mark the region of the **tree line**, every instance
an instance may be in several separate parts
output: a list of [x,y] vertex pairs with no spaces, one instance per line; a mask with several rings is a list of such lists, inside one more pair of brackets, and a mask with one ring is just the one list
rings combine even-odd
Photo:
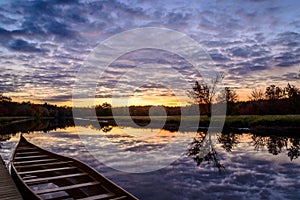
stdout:
[[[249,97],[249,101],[239,101],[237,92],[233,89],[226,87],[224,88],[223,92],[216,97],[215,89],[216,81],[213,86],[209,87],[204,83],[200,83],[196,81],[195,84],[189,94],[195,101],[199,105],[200,113],[207,115],[211,115],[211,105],[214,104],[219,105],[217,104],[227,103],[227,115],[258,115],[291,114],[300,114],[300,89],[295,86],[288,83],[286,87],[280,87],[273,84],[267,87],[264,92],[262,89],[253,89]],[[215,99],[215,102],[212,101]]]
[[[200,115],[206,115],[210,116],[213,104],[217,110],[220,106],[219,105],[226,103],[227,109],[227,115],[273,115],[300,114],[300,89],[295,86],[288,83],[286,87],[280,87],[272,84],[263,91],[262,89],[253,89],[248,98],[248,101],[240,101],[239,96],[235,90],[229,87],[225,87],[220,94],[217,95],[216,90],[213,86],[209,87],[207,84],[198,82],[196,80],[195,84],[189,92],[188,90],[188,94],[193,101],[190,105],[183,107],[174,107],[162,106],[165,110],[166,115],[170,116],[175,115],[181,115],[181,112],[187,113],[191,115],[196,115],[200,109]],[[112,116],[112,114],[121,116],[130,114],[132,116],[148,116],[151,108],[151,115],[162,115],[161,106],[133,106],[112,108],[111,104],[105,103],[95,107],[98,116]],[[215,83],[218,81],[216,78]]]
[[[188,94],[193,101],[190,105],[184,107],[154,106],[140,106],[118,107],[113,108],[111,104],[105,102],[101,105],[98,105],[93,108],[77,108],[83,115],[87,114],[90,115],[96,112],[96,116],[110,116],[115,115],[126,116],[129,114],[132,116],[148,116],[151,110],[151,115],[166,115],[170,116],[177,115],[181,115],[181,112],[187,113],[191,115],[196,115],[198,114],[210,116],[213,104],[217,109],[219,105],[226,103],[227,109],[227,115],[275,115],[300,114],[300,89],[295,86],[288,83],[286,87],[280,87],[273,84],[265,88],[265,90],[259,89],[253,89],[250,95],[248,101],[240,101],[237,92],[233,89],[229,87],[225,87],[220,94],[217,95],[215,86],[219,79],[217,77],[212,86],[196,81],[194,85]],[[36,104],[29,102],[14,102],[11,98],[7,97],[0,93],[0,116],[23,116],[46,117],[72,117],[72,107],[52,105],[47,103],[41,104]],[[163,107],[164,112],[161,111]]]
[[0,93],[0,116],[20,116],[41,117],[52,117],[59,118],[72,117],[72,109],[71,107],[63,106],[52,105],[47,103],[41,104],[36,104],[29,102],[31,101],[23,102],[19,103],[19,102],[12,101],[12,99]]

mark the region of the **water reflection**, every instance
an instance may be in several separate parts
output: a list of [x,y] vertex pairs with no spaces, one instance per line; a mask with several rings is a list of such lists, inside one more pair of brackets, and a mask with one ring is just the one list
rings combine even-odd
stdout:
[[[149,151],[161,148],[169,142],[178,133],[173,131],[177,129],[173,124],[167,124],[159,131],[154,128],[146,128],[119,127],[115,124],[111,124],[105,121],[100,122],[100,130],[87,120],[82,120],[81,126],[102,132],[111,142],[120,144],[125,150],[132,151]],[[291,135],[287,136],[283,133],[282,135],[272,135],[252,133],[245,133],[226,132],[217,134],[217,140],[219,145],[227,152],[234,151],[239,144],[244,141],[244,135],[251,135],[251,140],[249,143],[255,151],[266,151],[273,155],[284,154],[292,161],[296,159],[300,156],[300,137],[292,136]],[[206,139],[207,135],[205,131],[199,131],[196,133],[190,133],[188,127],[185,131],[189,137],[193,134],[196,136],[191,141],[187,150],[187,155],[195,161],[196,165],[200,166],[206,163],[214,167],[220,172],[224,171],[225,167],[222,163],[222,159],[210,139]],[[73,120],[47,120],[31,121],[15,124],[0,126],[0,141],[6,141],[18,133],[29,133],[37,131],[43,132],[47,132],[74,126]],[[131,134],[129,135],[123,134],[124,128]],[[204,148],[208,151],[204,154],[200,151]]]
[[57,120],[59,119],[56,119],[52,120],[32,120],[20,123],[16,123],[3,125],[0,126],[0,141],[5,141],[10,139],[10,138],[18,133],[30,133],[36,131],[47,132],[58,129],[62,129],[68,127],[74,126],[74,124],[73,120],[69,119],[63,119]]
[[104,125],[102,126],[101,127],[101,131],[105,133],[106,133],[110,132],[113,128],[113,126],[109,125]]
[[[292,161],[300,156],[300,137],[292,137],[273,135],[268,136],[266,135],[260,135],[248,133],[234,133],[224,133],[218,134],[218,141],[222,148],[227,152],[231,152],[243,139],[243,134],[252,135],[250,144],[252,145],[255,151],[264,151],[266,148],[270,154],[275,155],[285,152],[290,159]],[[221,162],[221,158],[216,150],[209,140],[204,139],[208,137],[206,132],[198,132],[196,136],[190,146],[188,150],[187,155],[193,159],[196,163],[199,166],[205,162],[210,164],[220,172],[222,172],[225,170],[225,166]],[[208,149],[208,153],[202,154],[203,149]]]
[[[203,141],[207,135],[204,130],[192,134],[187,127],[185,134],[191,138],[186,150],[186,154],[168,166],[157,171],[143,174],[134,174],[124,173],[105,166],[101,160],[97,160],[88,152],[78,136],[76,128],[69,124],[55,126],[55,122],[43,121],[36,124],[28,123],[28,131],[23,123],[21,132],[28,132],[25,136],[31,142],[51,151],[76,158],[86,163],[121,186],[142,199],[198,199],[202,197],[206,199],[238,199],[242,196],[246,199],[299,199],[299,173],[300,161],[299,157],[300,143],[300,136],[283,134],[271,135],[263,134],[227,132],[217,134],[217,144],[213,145],[211,140]],[[125,130],[130,132],[135,131],[135,135],[151,134],[151,130],[156,132],[156,128],[142,129],[134,129],[130,127],[119,127],[106,123],[102,123],[100,128],[94,127],[88,122],[82,122],[82,126],[86,128],[88,134],[94,131],[101,137],[108,137],[110,141],[122,147],[124,151],[147,153],[164,147],[176,132],[165,129],[160,134],[147,138],[135,136],[122,135],[119,131]],[[0,135],[3,149],[0,149],[3,159],[9,162],[9,154],[14,148],[15,143],[19,140],[19,133],[15,135],[16,129],[9,133],[9,128],[5,128],[5,132]],[[102,158],[118,162],[119,158],[113,154]],[[204,147],[209,147],[205,156],[200,150]],[[109,148],[110,144],[101,144],[104,148]],[[18,123],[12,126],[19,126]]]
[[[225,169],[224,165],[220,163],[220,158],[216,150],[212,144],[211,138],[206,136],[208,135],[207,134],[203,132],[198,132],[194,140],[190,145],[187,155],[193,158],[193,159],[197,164],[199,166],[204,162],[208,163],[206,164],[211,164],[220,172],[224,171]],[[203,155],[202,151],[206,151]]]
[[222,133],[218,138],[219,143],[221,143],[223,148],[228,152],[230,152],[231,151],[233,147],[237,145],[239,141],[238,140],[238,135],[234,133]]
[[291,161],[299,157],[300,155],[300,138],[290,138],[286,136],[274,136],[274,135],[266,137],[266,136],[257,135],[253,134],[252,139],[253,139],[253,143],[255,150],[262,150],[266,147],[268,150],[268,152],[274,155],[277,155],[283,151],[283,149],[286,149],[288,153],[287,154]]

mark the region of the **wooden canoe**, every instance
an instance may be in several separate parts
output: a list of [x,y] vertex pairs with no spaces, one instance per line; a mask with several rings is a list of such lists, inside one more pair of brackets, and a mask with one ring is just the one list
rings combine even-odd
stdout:
[[88,200],[125,200],[138,199],[87,165],[75,159],[55,154],[30,143],[22,136],[13,154],[11,162],[11,174],[22,195],[25,200],[38,200],[42,199],[53,200],[64,199],[69,200],[73,199]]

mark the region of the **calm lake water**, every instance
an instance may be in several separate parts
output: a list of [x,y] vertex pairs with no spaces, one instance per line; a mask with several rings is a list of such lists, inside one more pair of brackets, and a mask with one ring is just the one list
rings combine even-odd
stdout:
[[[201,157],[197,157],[205,133],[185,132],[184,135],[188,138],[185,151],[175,161],[163,168],[155,171],[144,173],[127,173],[116,170],[103,164],[121,161],[120,166],[130,164],[139,168],[137,160],[127,159],[127,163],[115,155],[101,156],[103,160],[99,160],[97,154],[108,154],[99,150],[91,155],[78,135],[78,129],[73,126],[56,126],[49,122],[37,123],[30,122],[0,129],[1,148],[0,150],[2,158],[8,163],[11,154],[22,132],[29,141],[45,149],[81,160],[94,168],[104,175],[136,196],[141,199],[173,199],[177,200],[194,199],[300,199],[300,158],[298,158],[300,149],[300,137],[295,137],[264,135],[257,135],[250,133],[236,133],[218,134],[218,142],[210,149],[209,153]],[[113,144],[118,145],[124,152],[143,152],[146,156],[153,151],[161,149],[171,141],[179,132],[152,128],[143,128],[103,126],[100,131],[91,126],[85,125],[79,128],[86,133],[99,134],[99,138],[105,136]],[[99,145],[103,148],[109,148],[110,144],[105,144],[100,141],[89,145],[95,145],[95,150]],[[126,132],[134,133],[137,137],[127,135]],[[144,137],[144,135],[151,135],[151,137]]]

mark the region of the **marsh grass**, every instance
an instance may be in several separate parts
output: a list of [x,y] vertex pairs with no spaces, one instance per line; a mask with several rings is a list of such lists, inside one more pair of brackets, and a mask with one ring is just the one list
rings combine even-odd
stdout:
[[228,127],[250,127],[265,126],[270,127],[274,126],[291,127],[300,127],[300,115],[271,115],[259,116],[255,115],[257,116],[227,116],[226,118],[225,125]]

